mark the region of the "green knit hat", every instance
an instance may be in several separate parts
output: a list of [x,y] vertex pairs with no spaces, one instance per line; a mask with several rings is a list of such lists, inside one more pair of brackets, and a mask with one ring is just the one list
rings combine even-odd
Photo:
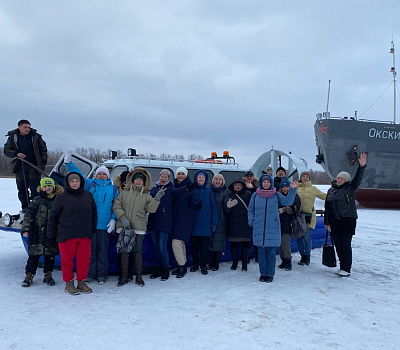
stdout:
[[46,178],[41,179],[40,184],[41,189],[44,190],[42,189],[46,186],[52,186],[54,191],[55,189],[55,183],[53,179],[48,177]]
[[140,172],[137,172],[139,173],[134,174],[132,178],[132,182],[137,178],[139,178],[143,180],[143,181],[144,186],[146,183],[146,179],[145,175]]

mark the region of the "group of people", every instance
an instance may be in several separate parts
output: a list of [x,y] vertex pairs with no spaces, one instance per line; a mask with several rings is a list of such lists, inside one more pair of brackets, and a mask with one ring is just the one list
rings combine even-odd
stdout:
[[[257,180],[250,170],[241,178],[235,179],[229,186],[221,174],[216,174],[208,188],[208,174],[202,170],[196,171],[192,182],[185,167],[176,169],[176,178],[167,168],[161,171],[155,186],[151,189],[151,176],[147,170],[139,167],[119,174],[111,180],[108,168],[101,166],[96,170],[94,179],[86,178],[72,161],[72,150],[67,150],[64,160],[67,173],[63,189],[50,178],[40,179],[40,173],[21,168],[25,162],[18,162],[18,158],[22,158],[41,168],[46,164],[47,153],[46,144],[27,120],[21,120],[16,130],[10,132],[3,152],[13,159],[19,196],[25,216],[22,224],[21,233],[28,238],[28,259],[25,270],[26,274],[22,286],[29,287],[36,272],[40,256],[45,255],[43,282],[50,286],[55,284],[52,274],[56,254],[61,253],[61,265],[65,291],[70,294],[91,293],[92,289],[86,284],[93,281],[102,284],[106,282],[108,274],[108,252],[110,235],[115,232],[117,236],[118,261],[120,266],[119,287],[133,281],[142,288],[145,284],[142,275],[144,237],[147,231],[151,236],[154,248],[156,267],[150,279],[161,278],[162,282],[169,278],[169,258],[167,244],[172,238],[172,249],[179,267],[171,273],[181,279],[187,274],[187,256],[186,247],[190,244],[193,263],[190,272],[200,271],[204,275],[219,269],[220,258],[228,238],[232,259],[232,270],[237,270],[240,256],[242,262],[241,269],[247,271],[251,241],[256,249],[256,260],[259,264],[261,282],[272,282],[275,274],[276,252],[278,247],[282,262],[278,267],[288,271],[292,269],[290,242],[292,231],[291,223],[296,214],[304,213],[309,231],[297,240],[301,256],[300,265],[310,265],[311,233],[316,224],[315,198],[325,200],[325,226],[331,231],[340,263],[339,276],[350,276],[352,260],[351,240],[355,233],[356,221],[355,192],[360,184],[366,164],[366,154],[360,154],[358,170],[352,180],[348,172],[340,172],[326,195],[312,185],[309,172],[300,173],[300,181],[289,182],[284,167],[278,167],[274,178],[269,170]],[[33,199],[29,205],[29,197],[21,182],[21,176],[24,184],[30,186]],[[75,259],[77,284],[75,287],[73,270]]]

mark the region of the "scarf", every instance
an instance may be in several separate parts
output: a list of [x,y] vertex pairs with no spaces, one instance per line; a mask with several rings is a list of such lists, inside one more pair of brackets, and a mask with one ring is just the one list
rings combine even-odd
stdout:
[[274,196],[276,192],[276,188],[274,188],[270,190],[266,190],[258,188],[257,188],[256,192],[260,197],[265,198],[270,198]]

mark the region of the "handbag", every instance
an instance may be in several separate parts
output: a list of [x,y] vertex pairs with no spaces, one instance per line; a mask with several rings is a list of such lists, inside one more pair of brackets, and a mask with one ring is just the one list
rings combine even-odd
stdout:
[[297,238],[299,238],[305,235],[306,235],[309,230],[304,214],[297,211],[299,210],[295,209],[295,214],[291,223],[292,233],[292,237]]
[[116,244],[117,252],[118,253],[128,253],[132,251],[135,243],[136,238],[135,236],[135,232],[133,228],[129,229],[125,228],[122,228],[121,232],[119,234],[118,239]]
[[323,245],[322,260],[322,264],[328,267],[335,267],[337,266],[336,261],[336,257],[333,238],[331,233],[330,235],[331,241],[331,245],[328,245],[328,238],[329,232],[327,229],[326,233],[325,244]]

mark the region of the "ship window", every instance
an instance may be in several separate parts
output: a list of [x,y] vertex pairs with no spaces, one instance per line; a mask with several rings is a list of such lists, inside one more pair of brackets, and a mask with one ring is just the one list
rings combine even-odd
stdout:
[[220,173],[224,178],[226,187],[227,187],[235,180],[239,178],[243,178],[245,173],[244,171],[221,171]]
[[121,166],[117,166],[111,170],[110,175],[110,179],[112,180],[116,175],[120,174],[125,171],[129,170],[127,166],[123,165],[119,165]]

